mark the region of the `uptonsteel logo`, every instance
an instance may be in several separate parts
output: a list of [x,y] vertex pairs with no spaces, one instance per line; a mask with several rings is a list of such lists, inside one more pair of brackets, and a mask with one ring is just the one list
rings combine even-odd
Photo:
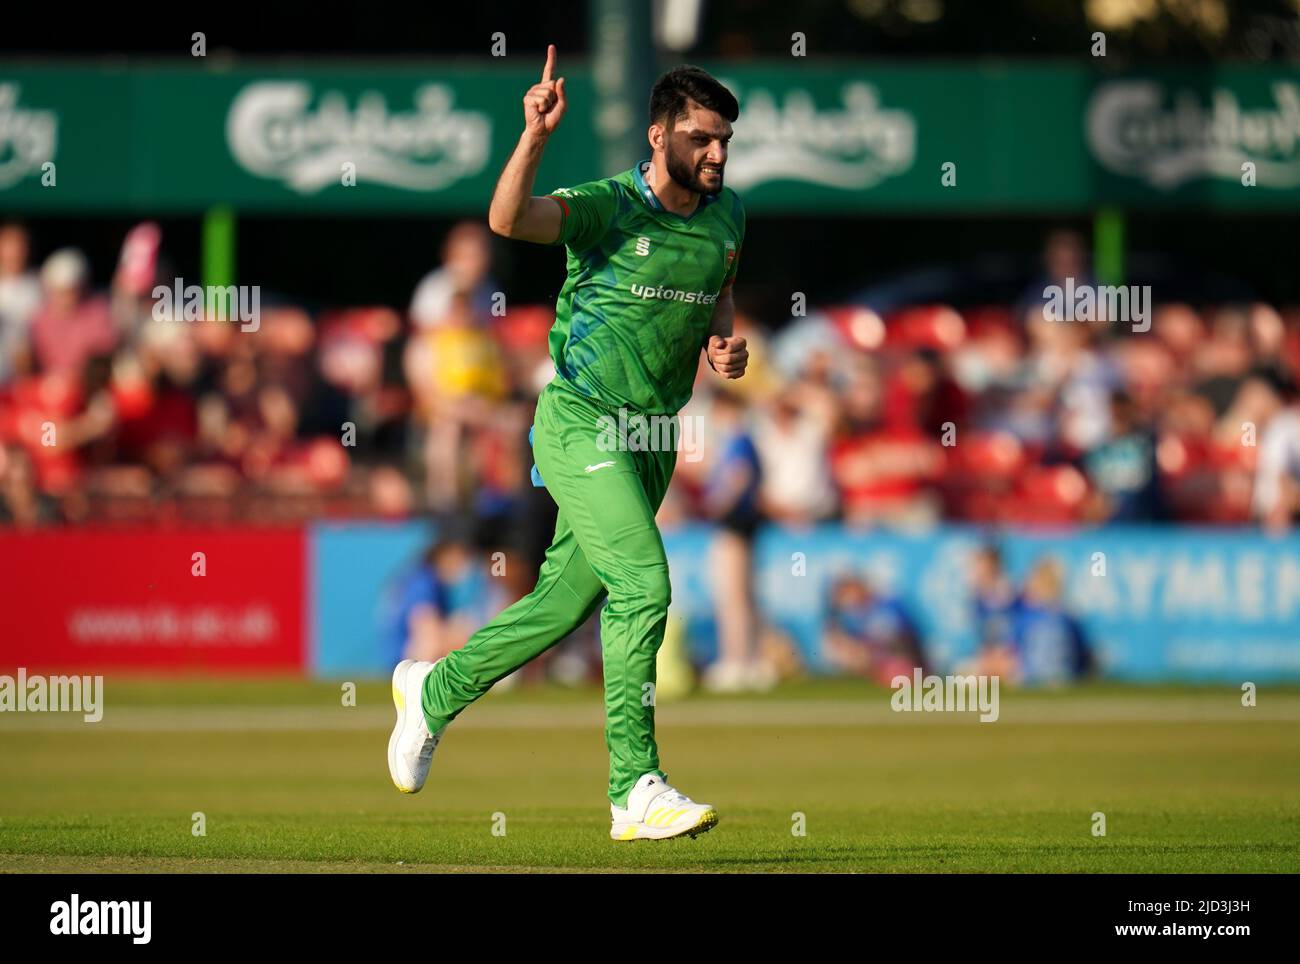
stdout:
[[653,286],[641,284],[632,284],[629,289],[633,295],[644,300],[655,300],[678,301],[690,304],[714,304],[718,298],[718,293],[709,293],[705,291],[688,291],[660,286]]

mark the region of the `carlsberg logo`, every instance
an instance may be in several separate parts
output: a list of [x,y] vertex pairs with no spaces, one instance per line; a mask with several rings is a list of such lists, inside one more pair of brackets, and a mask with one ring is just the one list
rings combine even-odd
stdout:
[[1285,189],[1300,186],[1300,84],[1282,80],[1271,85],[1271,105],[1244,108],[1233,90],[1215,87],[1207,97],[1194,90],[1178,89],[1170,93],[1162,84],[1149,81],[1118,81],[1100,85],[1087,108],[1086,126],[1088,145],[1101,165],[1116,173],[1139,178],[1156,188],[1167,191],[1200,178],[1241,179],[1245,162],[1254,162],[1259,186]]
[[743,93],[739,84],[729,80],[725,82],[741,101],[741,113],[736,125],[727,167],[727,183],[740,191],[768,180],[786,179],[813,183],[848,190],[862,190],[908,171],[914,163],[917,136],[914,116],[903,110],[884,108],[875,87],[863,82],[846,83],[840,90],[840,106],[819,109],[808,90],[796,88],[785,91],[779,103],[771,91],[759,87]]
[[442,84],[424,84],[413,92],[414,110],[390,110],[383,94],[372,90],[360,93],[353,108],[344,92],[321,92],[313,108],[313,89],[309,83],[294,81],[266,81],[249,84],[235,96],[226,121],[228,147],[236,161],[253,175],[281,181],[300,194],[312,194],[329,185],[339,185],[350,163],[357,183],[376,183],[412,191],[436,191],[483,171],[489,155],[491,132],[490,117],[479,112],[453,109],[454,89]]
[[15,83],[0,84],[0,189],[12,186],[24,178],[39,173],[43,163],[54,160],[57,145],[58,121],[55,111],[26,109],[19,105],[20,88]]

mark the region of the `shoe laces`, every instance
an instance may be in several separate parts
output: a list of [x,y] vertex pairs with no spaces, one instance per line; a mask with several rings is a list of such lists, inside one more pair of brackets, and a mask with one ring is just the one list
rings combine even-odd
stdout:
[[689,798],[671,786],[666,786],[665,791],[656,798],[668,806],[689,804],[694,803]]
[[440,734],[429,733],[422,742],[419,751],[419,759],[423,762],[427,762],[433,754],[440,739]]

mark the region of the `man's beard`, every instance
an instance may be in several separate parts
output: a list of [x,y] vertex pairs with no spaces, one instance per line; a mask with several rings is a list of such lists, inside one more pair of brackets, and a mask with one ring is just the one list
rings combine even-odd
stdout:
[[701,179],[698,171],[690,167],[688,162],[682,157],[674,153],[669,143],[665,151],[665,157],[667,172],[670,178],[682,187],[701,195],[708,195],[720,192],[722,186],[723,172],[719,170],[719,179],[717,188],[707,187]]

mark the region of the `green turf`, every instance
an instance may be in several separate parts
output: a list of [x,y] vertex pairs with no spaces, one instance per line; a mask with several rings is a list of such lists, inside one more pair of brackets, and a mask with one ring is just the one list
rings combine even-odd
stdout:
[[[757,698],[696,698],[659,707],[661,754],[671,781],[720,809],[720,826],[695,840],[615,844],[609,840],[600,695],[596,690],[533,689],[488,696],[454,724],[436,755],[430,783],[417,797],[398,794],[388,781],[384,752],[392,713],[385,683],[361,683],[356,707],[342,707],[337,684],[268,680],[119,681],[109,678],[104,722],[91,726],[54,714],[0,713],[0,871],[417,871],[440,870],[899,871],[1297,872],[1300,868],[1300,691],[1261,688],[1258,707],[1243,709],[1235,689],[1093,688],[1058,694],[1002,693],[1001,720],[983,725],[969,715],[890,713],[889,692],[846,682],[792,685]],[[1094,811],[1106,814],[1106,837],[1091,834]],[[193,813],[206,815],[206,837],[191,834]],[[791,834],[797,812],[806,818],[806,836]],[[505,836],[492,833],[497,814],[504,815]]]

